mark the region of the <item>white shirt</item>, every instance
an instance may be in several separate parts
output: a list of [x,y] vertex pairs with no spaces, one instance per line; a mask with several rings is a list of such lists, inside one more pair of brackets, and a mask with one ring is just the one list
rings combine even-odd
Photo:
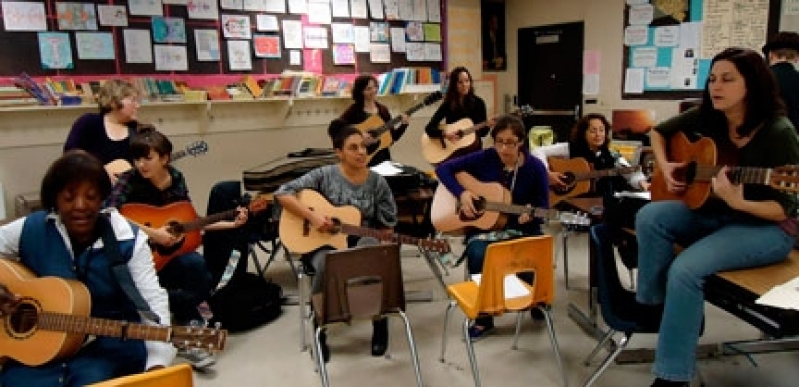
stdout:
[[[147,237],[140,229],[135,236],[129,222],[118,213],[116,209],[107,209],[102,211],[108,213],[116,238],[121,241],[135,239],[133,254],[127,265],[134,283],[143,298],[154,312],[158,315],[162,324],[170,326],[170,316],[167,292],[160,285],[154,265],[151,250],[147,243]],[[25,218],[21,218],[0,227],[0,254],[7,256],[18,256],[19,250],[19,244]],[[147,352],[146,370],[157,365],[169,366],[175,358],[176,350],[172,343],[147,341],[145,345]],[[71,255],[72,249],[65,226],[57,215],[51,214],[47,216],[55,221],[56,227],[66,244]],[[103,245],[101,238],[91,248],[100,249]],[[143,323],[149,325],[159,325],[152,321],[143,318]]]

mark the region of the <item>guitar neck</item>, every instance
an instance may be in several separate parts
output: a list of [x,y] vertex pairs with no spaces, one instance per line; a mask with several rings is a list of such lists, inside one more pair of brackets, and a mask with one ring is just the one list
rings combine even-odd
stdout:
[[[382,126],[374,130],[376,135],[381,135],[401,122],[403,116],[399,115],[394,117],[387,122]],[[427,105],[424,103],[420,103],[405,111],[404,114],[409,116]]]
[[[728,175],[732,183],[737,184],[760,184],[769,185],[771,174],[774,170],[770,168],[748,167],[728,167]],[[702,181],[709,181],[716,176],[722,167],[720,166],[711,166],[699,165],[696,169],[696,174],[693,180]]]
[[179,151],[173,152],[170,157],[170,161],[172,161],[172,162],[180,159],[188,155],[188,152],[184,151],[186,150],[181,150]]
[[226,211],[203,217],[197,219],[189,222],[180,223],[178,228],[175,232],[182,233],[189,232],[199,230],[208,225],[214,223],[218,221],[229,219],[233,217],[238,213],[238,209],[232,209]]
[[477,131],[487,126],[488,124],[487,122],[484,122],[477,124],[467,128],[461,130],[463,136],[468,135]]
[[575,180],[582,180],[599,178],[613,176],[620,176],[626,174],[635,172],[641,169],[639,166],[632,166],[628,167],[613,168],[602,170],[598,170],[580,173],[575,173]]
[[510,204],[495,202],[485,202],[483,206],[484,210],[499,212],[518,215],[525,214],[529,214],[537,218],[549,218],[553,214],[557,214],[557,211],[549,209]]
[[428,240],[404,235],[396,233],[387,233],[384,231],[358,226],[346,224],[341,224],[341,231],[345,234],[351,235],[373,237],[378,240],[396,243],[421,246],[431,248],[435,248],[435,242]]
[[172,335],[172,328],[155,326],[89,317],[47,312],[38,312],[38,327],[42,330],[102,336],[117,337],[125,339],[137,339],[149,341],[155,341],[170,342]]

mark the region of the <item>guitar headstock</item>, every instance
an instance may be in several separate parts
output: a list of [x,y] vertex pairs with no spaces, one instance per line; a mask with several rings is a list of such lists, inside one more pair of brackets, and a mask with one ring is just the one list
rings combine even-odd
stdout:
[[423,104],[426,106],[434,103],[442,99],[443,95],[441,91],[436,91],[424,97]]
[[770,174],[768,183],[772,188],[783,191],[794,192],[799,192],[799,166],[793,165],[787,165],[773,168]]
[[582,213],[565,212],[561,212],[558,214],[558,218],[564,228],[571,230],[586,230],[590,227],[591,223],[590,217],[586,214]]
[[180,349],[196,348],[213,351],[219,351],[224,349],[226,340],[228,334],[227,330],[204,327],[184,326],[173,326],[170,341],[174,346]]
[[534,114],[533,109],[529,104],[524,104],[526,105],[519,106],[517,110],[512,113],[514,114],[522,117],[526,117]]
[[186,148],[186,153],[192,156],[196,156],[204,154],[208,151],[208,146],[207,142],[203,140],[199,140],[189,144]]

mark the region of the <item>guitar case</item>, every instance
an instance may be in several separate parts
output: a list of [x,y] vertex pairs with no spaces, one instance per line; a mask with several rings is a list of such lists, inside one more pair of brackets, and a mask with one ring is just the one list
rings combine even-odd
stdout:
[[249,169],[243,172],[243,182],[245,189],[250,191],[271,192],[275,191],[283,184],[293,180],[316,168],[326,165],[334,164],[338,161],[334,149],[318,148],[307,148],[303,150],[288,153],[287,155]]

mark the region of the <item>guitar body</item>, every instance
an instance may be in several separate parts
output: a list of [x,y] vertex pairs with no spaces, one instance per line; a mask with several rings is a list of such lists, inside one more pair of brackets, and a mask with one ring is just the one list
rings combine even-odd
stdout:
[[[320,247],[328,245],[338,249],[344,249],[348,247],[346,233],[335,233],[321,232],[313,228],[307,220],[284,209],[281,213],[279,224],[279,235],[282,243],[292,252],[303,254],[313,251]],[[315,211],[334,219],[338,223],[342,223],[354,225],[360,225],[361,219],[360,211],[355,207],[351,206],[343,206],[337,207],[331,204],[324,196],[313,190],[303,190],[297,193],[298,200],[304,205]]]
[[560,173],[564,176],[563,180],[566,186],[560,187],[550,186],[549,204],[553,205],[565,199],[581,195],[587,193],[591,190],[591,179],[580,180],[576,179],[576,174],[590,172],[592,168],[588,162],[582,158],[571,158],[569,159],[557,157],[552,157],[548,159],[549,167],[551,171]]
[[[445,232],[450,232],[467,228],[477,228],[483,230],[493,230],[503,228],[507,221],[506,215],[496,211],[483,211],[473,218],[466,217],[459,209],[459,200],[447,190],[443,184],[439,184],[433,198],[431,212],[431,222],[438,231]],[[455,175],[457,180],[463,187],[479,196],[484,200],[492,202],[511,203],[512,199],[509,191],[498,183],[487,183],[481,182],[468,174],[462,172]]]
[[[479,149],[479,144],[477,136],[473,131],[454,142],[447,139],[443,138],[444,145],[442,146],[442,139],[434,138],[430,138],[427,134],[423,134],[421,141],[422,151],[424,157],[430,164],[438,164],[447,160],[472,151]],[[453,133],[473,127],[474,123],[469,118],[464,118],[454,123],[446,125],[443,134]]]
[[[371,159],[379,150],[390,147],[394,142],[389,129],[381,134],[377,140],[367,145],[367,162],[371,161]],[[366,120],[354,126],[365,135],[370,133],[370,131],[384,127],[385,123],[378,114],[373,114]]]
[[[121,214],[135,223],[154,228],[158,228],[165,225],[175,225],[193,221],[199,218],[192,204],[186,200],[160,207],[137,203],[124,204],[120,209]],[[202,237],[199,229],[182,234],[181,240],[169,247],[155,244],[151,244],[156,270],[163,268],[170,260],[176,256],[195,251],[202,244]]]
[[[48,311],[76,315],[88,316],[91,308],[91,299],[87,289],[80,282],[52,277],[37,278],[32,272],[21,264],[7,259],[0,259],[0,282],[6,285],[12,293],[22,295],[22,301],[19,307],[23,310]],[[14,318],[10,315],[2,317],[2,329],[0,329],[0,363],[9,358],[30,366],[38,366],[58,358],[73,354],[81,348],[85,335],[81,333],[70,333],[49,331],[37,329],[36,314],[28,314],[32,319]]]
[[691,144],[683,132],[677,132],[670,138],[668,152],[669,160],[675,162],[690,162],[688,166],[679,170],[675,171],[675,177],[679,180],[686,182],[686,190],[680,193],[669,192],[662,172],[656,164],[652,178],[652,183],[650,187],[652,201],[663,200],[681,200],[690,208],[694,209],[700,207],[711,194],[711,181],[693,180],[694,170],[698,165],[711,166],[716,165],[717,157],[717,152],[714,142],[706,136]]

